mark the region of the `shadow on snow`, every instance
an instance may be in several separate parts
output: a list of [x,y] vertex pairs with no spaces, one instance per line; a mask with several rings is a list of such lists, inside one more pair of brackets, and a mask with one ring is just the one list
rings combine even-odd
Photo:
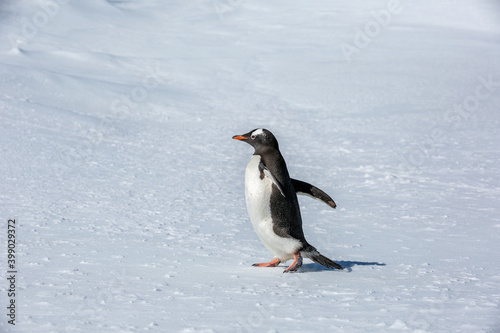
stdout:
[[[375,262],[369,262],[349,261],[335,261],[339,264],[344,267],[346,272],[351,272],[353,267],[356,266],[386,266],[386,264],[385,263]],[[316,263],[307,263],[309,264],[305,264],[297,271],[300,272],[307,272],[328,271],[332,271],[337,269],[332,269],[328,268]]]

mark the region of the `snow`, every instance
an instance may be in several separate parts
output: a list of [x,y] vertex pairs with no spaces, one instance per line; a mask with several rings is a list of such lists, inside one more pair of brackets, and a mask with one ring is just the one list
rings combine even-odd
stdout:
[[[500,115],[500,8],[496,0],[419,2],[408,0],[335,1],[317,0],[307,2],[223,0],[171,1],[94,0],[84,1],[55,0],[0,2],[0,139],[2,143],[0,209],[5,226],[0,236],[5,245],[8,218],[17,218],[17,314],[15,327],[7,323],[7,279],[0,279],[1,332],[497,332],[500,328],[499,204],[500,190]],[[348,268],[344,271],[328,270],[307,260],[297,274],[282,274],[285,263],[276,268],[257,268],[250,265],[273,259],[254,233],[244,206],[244,171],[253,149],[230,138],[258,127],[269,128],[278,139],[292,177],[312,183],[330,194],[339,206],[336,210],[309,198],[300,197],[306,237],[319,251]],[[7,274],[6,246],[2,246],[0,263],[3,277]]]

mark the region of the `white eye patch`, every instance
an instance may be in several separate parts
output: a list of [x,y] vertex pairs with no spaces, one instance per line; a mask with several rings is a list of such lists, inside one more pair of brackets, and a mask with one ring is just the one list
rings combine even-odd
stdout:
[[263,129],[259,129],[255,130],[254,132],[252,132],[251,136],[253,137],[264,134],[264,133]]

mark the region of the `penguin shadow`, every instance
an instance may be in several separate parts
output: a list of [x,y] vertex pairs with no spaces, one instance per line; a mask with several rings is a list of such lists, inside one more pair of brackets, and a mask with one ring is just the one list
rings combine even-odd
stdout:
[[[356,266],[386,266],[386,263],[374,262],[369,262],[349,261],[335,261],[339,264],[344,267],[343,271],[348,272],[352,272],[352,268]],[[309,272],[332,271],[339,271],[335,269],[328,268],[316,263],[308,263],[303,265],[299,271],[304,273]]]

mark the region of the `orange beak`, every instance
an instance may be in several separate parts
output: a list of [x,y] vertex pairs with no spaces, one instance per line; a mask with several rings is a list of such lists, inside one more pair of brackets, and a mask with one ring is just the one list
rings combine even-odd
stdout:
[[233,136],[233,139],[240,140],[248,139],[248,137],[242,136]]

